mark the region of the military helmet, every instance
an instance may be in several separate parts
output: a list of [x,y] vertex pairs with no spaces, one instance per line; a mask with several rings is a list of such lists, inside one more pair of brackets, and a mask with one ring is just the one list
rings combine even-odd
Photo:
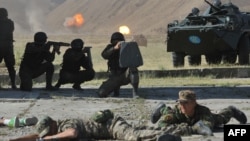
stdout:
[[0,8],[0,18],[7,18],[8,17],[8,13],[6,8]]
[[192,10],[192,14],[194,15],[198,15],[200,11],[198,8],[194,7]]
[[84,45],[84,44],[83,40],[78,38],[79,39],[76,39],[72,40],[71,45],[72,49],[81,50],[82,50],[82,49]]
[[114,40],[122,41],[125,41],[125,39],[122,33],[118,32],[114,32],[111,36],[111,41],[110,39],[111,44]]
[[51,128],[51,124],[53,123],[53,119],[51,117],[47,116],[43,116],[37,123],[35,126],[35,128],[38,135],[39,133],[39,137],[41,137],[41,138],[45,136],[50,132]]
[[213,5],[217,7],[220,7],[222,3],[221,2],[220,0],[214,0]]
[[34,41],[37,43],[45,43],[47,41],[47,37],[46,33],[42,32],[39,32],[35,33],[34,37]]

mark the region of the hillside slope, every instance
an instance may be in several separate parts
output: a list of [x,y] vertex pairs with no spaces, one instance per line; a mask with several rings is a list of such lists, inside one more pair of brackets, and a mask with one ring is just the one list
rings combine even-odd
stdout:
[[[59,33],[82,33],[80,34],[106,35],[118,30],[119,26],[124,25],[128,26],[133,34],[139,34],[154,35],[165,34],[166,25],[173,20],[179,20],[185,17],[190,12],[193,7],[197,7],[203,10],[208,6],[203,0],[190,0],[192,1],[184,0],[42,0],[22,0],[16,1],[0,0],[2,7],[5,7],[9,10],[10,16],[15,22],[17,27],[16,31],[17,33],[31,31],[32,33],[41,30],[48,32]],[[81,27],[73,28],[68,28],[63,25],[66,18],[72,17],[78,13],[82,13],[85,22]],[[239,6],[242,11],[250,11],[250,0],[230,0],[235,4]],[[227,2],[229,0],[222,0],[223,2]]]

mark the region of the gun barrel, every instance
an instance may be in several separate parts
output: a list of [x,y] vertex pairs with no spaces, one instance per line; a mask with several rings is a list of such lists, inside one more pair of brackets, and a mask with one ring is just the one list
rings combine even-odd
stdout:
[[210,5],[210,6],[218,11],[220,10],[220,9],[209,2],[210,1],[204,0],[206,3]]
[[48,49],[50,49],[50,46],[53,46],[54,51],[59,55],[60,53],[60,47],[63,46],[70,46],[70,44],[68,43],[62,42],[48,41],[47,44]]
[[213,5],[209,2],[210,1],[205,0],[204,0],[205,2],[211,6]]
[[70,44],[65,42],[59,42],[51,41],[46,42],[50,45],[57,46],[70,46]]
[[68,43],[63,42],[59,42],[59,45],[62,46],[70,46],[70,44]]

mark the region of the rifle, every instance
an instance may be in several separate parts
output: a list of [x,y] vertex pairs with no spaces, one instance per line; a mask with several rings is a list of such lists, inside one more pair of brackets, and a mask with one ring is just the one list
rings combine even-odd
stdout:
[[93,47],[90,46],[85,46],[82,51],[85,55],[86,52],[86,55],[90,61],[91,68],[92,66],[93,68],[92,58],[90,49]]
[[68,43],[62,42],[48,41],[46,45],[46,47],[47,45],[49,50],[51,45],[52,47],[53,45],[53,49],[59,56],[61,52],[60,51],[60,47],[63,46],[70,46],[70,44]]

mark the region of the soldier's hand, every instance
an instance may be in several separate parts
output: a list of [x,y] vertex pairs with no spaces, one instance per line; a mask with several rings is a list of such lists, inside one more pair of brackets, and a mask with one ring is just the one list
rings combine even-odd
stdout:
[[197,134],[208,136],[212,136],[213,135],[212,130],[201,121],[199,121],[195,123],[192,127],[193,132]]
[[121,45],[122,41],[118,42],[117,43],[114,47],[115,50],[117,50],[121,48]]

